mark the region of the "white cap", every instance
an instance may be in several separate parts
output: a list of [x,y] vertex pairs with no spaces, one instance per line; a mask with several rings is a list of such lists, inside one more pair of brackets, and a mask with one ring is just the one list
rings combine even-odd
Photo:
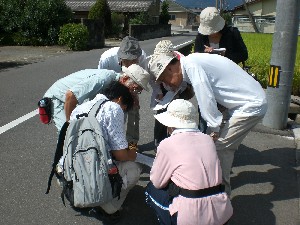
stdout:
[[200,34],[207,35],[213,34],[218,32],[223,29],[225,25],[225,21],[220,15],[218,10],[214,7],[208,7],[204,9],[203,9],[201,13],[200,14],[200,25],[198,29],[198,31]]
[[161,74],[165,69],[172,59],[176,57],[176,53],[174,51],[174,47],[171,41],[169,40],[161,40],[156,46],[154,50],[154,54],[152,55],[150,60],[148,64],[149,71],[155,76],[156,80],[158,79]]
[[171,102],[168,107],[166,112],[161,113],[153,116],[159,121],[159,122],[168,127],[181,128],[196,128],[198,127],[196,121],[197,110],[196,109],[192,103],[186,100],[182,99],[176,99]]
[[127,75],[136,83],[144,89],[144,90],[149,91],[149,89],[147,85],[149,82],[150,77],[149,73],[140,66],[136,64],[133,64],[128,67],[122,66],[122,71]]

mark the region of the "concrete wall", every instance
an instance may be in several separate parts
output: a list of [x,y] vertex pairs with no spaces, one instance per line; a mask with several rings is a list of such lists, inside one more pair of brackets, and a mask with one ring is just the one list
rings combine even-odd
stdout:
[[145,40],[162,37],[169,36],[171,36],[171,26],[170,24],[166,24],[148,25],[135,25],[131,24],[130,26],[129,24],[129,35],[136,38],[141,41],[141,40]]

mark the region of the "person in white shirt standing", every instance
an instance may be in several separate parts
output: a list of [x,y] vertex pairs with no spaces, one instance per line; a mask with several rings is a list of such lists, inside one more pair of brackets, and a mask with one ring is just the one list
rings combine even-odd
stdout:
[[[183,81],[192,84],[202,116],[208,125],[208,132],[215,141],[216,146],[222,169],[223,182],[225,185],[225,191],[230,195],[231,191],[230,182],[230,174],[235,152],[240,144],[249,132],[264,116],[267,110],[267,102],[264,90],[258,82],[250,76],[239,66],[229,59],[219,55],[204,53],[194,53],[178,60],[173,52],[166,54],[161,54],[151,58],[149,63],[149,67],[151,71],[155,76],[157,80],[166,83],[174,89],[177,89]],[[225,118],[219,110],[217,104],[224,107],[228,118]]]
[[[118,73],[122,71],[122,66],[128,67],[133,64],[137,64],[143,68],[143,69],[147,69],[146,53],[141,49],[138,40],[129,36],[125,36],[122,40],[120,47],[115,47],[107,50],[101,55],[98,66],[98,69],[104,69],[113,70]],[[140,106],[139,105],[139,100],[138,93],[132,93],[134,98],[134,106],[132,110],[128,111],[126,137],[129,144],[129,148],[134,149],[138,149],[137,144],[139,140],[139,122],[140,118],[139,111]]]

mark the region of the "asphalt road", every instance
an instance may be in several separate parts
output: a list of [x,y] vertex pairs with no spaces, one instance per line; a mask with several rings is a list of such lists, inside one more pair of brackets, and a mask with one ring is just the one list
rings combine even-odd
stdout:
[[[59,49],[49,53],[40,49],[36,52],[28,51],[30,53],[22,52],[26,57],[15,49],[15,57],[11,56],[13,50],[6,47],[0,47],[0,172],[0,225],[41,225],[102,224],[100,221],[90,216],[86,210],[76,211],[68,206],[64,207],[60,198],[60,189],[54,180],[49,194],[45,196],[46,187],[56,143],[56,128],[52,125],[45,125],[40,122],[37,115],[31,116],[23,122],[15,126],[9,123],[36,110],[38,101],[49,87],[58,79],[76,71],[87,68],[97,68],[99,57],[107,48],[78,52],[72,52]],[[297,171],[295,159],[295,143],[291,131],[274,132],[258,127],[245,138],[236,155],[232,175],[232,185],[234,189],[231,197],[234,210],[234,214],[229,225],[299,225],[299,187],[297,183]],[[150,167],[144,166],[143,172],[138,184],[129,194],[122,210],[122,219],[119,225],[154,225],[158,224],[152,210],[146,206],[144,198],[144,188],[149,180]],[[153,130],[154,121],[153,113],[149,108],[150,93],[142,92],[140,101],[141,105],[140,138],[139,147],[143,154],[154,157]],[[152,53],[155,46],[162,38],[139,42],[148,55]],[[176,45],[195,38],[190,33],[180,36],[167,37]]]
[[[31,112],[37,108],[37,102],[51,85],[58,79],[76,71],[87,68],[97,68],[100,56],[107,48],[78,52],[74,52],[62,50],[54,50],[39,48],[18,48],[0,47],[0,116],[0,150],[0,167],[1,171],[0,194],[1,201],[0,206],[0,225],[31,224],[31,225],[50,224],[102,224],[97,219],[87,216],[85,211],[77,212],[69,207],[64,207],[60,198],[60,190],[54,179],[50,193],[45,196],[46,187],[56,143],[56,129],[53,124],[47,125],[40,123],[37,115],[8,130],[4,129],[11,122]],[[144,203],[144,187],[149,179],[149,168],[145,166],[139,184],[130,192],[122,213],[124,217],[120,224],[157,224],[155,217],[152,212]],[[153,113],[149,108],[150,93],[143,92],[141,96],[141,110],[140,137],[139,148],[146,154],[154,156],[153,131],[154,122]],[[153,52],[155,45],[164,38],[140,41],[141,48],[149,55]],[[169,37],[175,45],[194,39],[194,36],[184,35]]]

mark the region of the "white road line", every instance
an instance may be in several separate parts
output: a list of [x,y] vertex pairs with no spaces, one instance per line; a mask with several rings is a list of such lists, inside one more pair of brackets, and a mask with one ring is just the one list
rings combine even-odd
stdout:
[[[0,128],[0,134],[1,134],[7,131],[23,122],[29,119],[38,114],[38,110],[37,109],[33,111],[13,121],[1,127]],[[190,41],[185,42],[181,44],[174,46],[175,49],[179,47],[188,43],[192,42],[194,40],[190,40]],[[147,57],[147,59],[151,57],[151,55]]]
[[1,134],[7,131],[23,122],[33,117],[38,114],[38,109],[37,109],[33,111],[13,121],[1,127],[0,128],[0,134]]

